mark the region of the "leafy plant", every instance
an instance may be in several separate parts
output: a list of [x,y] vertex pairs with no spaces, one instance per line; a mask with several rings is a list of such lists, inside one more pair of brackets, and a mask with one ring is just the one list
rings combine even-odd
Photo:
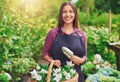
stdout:
[[[87,35],[87,42],[88,46],[87,44],[88,48],[87,46],[88,53],[88,57],[91,62],[93,59],[93,57],[94,55],[100,53],[98,54],[102,54],[101,55],[104,60],[110,61],[110,63],[115,63],[116,62],[115,55],[112,51],[108,52],[108,44],[109,40],[108,36],[109,38],[108,29],[107,28],[101,27],[97,28],[93,26],[85,28],[85,31]],[[114,60],[109,60],[112,59]]]
[[[119,26],[120,28],[120,24],[119,20],[115,20],[117,21],[113,20],[116,22],[113,24],[112,25],[112,30],[110,40],[112,42],[118,42],[120,39],[120,30]],[[117,17],[120,18],[120,16]],[[114,32],[114,36],[113,34]],[[115,36],[116,36],[116,37],[115,38]]]
[[83,74],[85,75],[85,78],[89,76],[91,74],[92,74],[96,73],[97,69],[96,71],[96,66],[91,62],[86,62],[82,67]]
[[9,81],[6,75],[4,74],[0,74],[0,81],[3,82],[9,82]]
[[0,82],[8,82],[13,78],[10,76],[11,75],[3,71],[0,73]]
[[13,82],[15,82],[21,79],[22,75],[27,74],[28,74],[30,70],[34,69],[37,65],[37,63],[31,58],[17,58],[15,59],[11,60],[13,61],[8,61],[12,63],[10,64],[6,64],[8,65],[4,66],[4,69],[10,73],[13,79],[12,78]]

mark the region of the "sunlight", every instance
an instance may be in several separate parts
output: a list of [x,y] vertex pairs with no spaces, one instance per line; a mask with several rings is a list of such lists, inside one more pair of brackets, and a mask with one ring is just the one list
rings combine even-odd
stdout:
[[20,3],[19,7],[21,11],[22,10],[26,10],[27,8],[27,10],[36,9],[38,6],[40,8],[42,4],[43,2],[44,4],[44,0],[21,0]]
[[28,6],[33,6],[38,5],[39,0],[22,0],[21,3],[22,1],[23,5]]

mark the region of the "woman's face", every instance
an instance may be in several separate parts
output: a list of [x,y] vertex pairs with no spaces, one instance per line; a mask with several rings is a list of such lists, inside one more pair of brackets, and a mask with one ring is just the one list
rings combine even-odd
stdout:
[[67,6],[64,6],[62,14],[62,18],[64,22],[64,24],[72,24],[75,17],[74,11],[73,10],[71,6],[69,5],[65,5]]

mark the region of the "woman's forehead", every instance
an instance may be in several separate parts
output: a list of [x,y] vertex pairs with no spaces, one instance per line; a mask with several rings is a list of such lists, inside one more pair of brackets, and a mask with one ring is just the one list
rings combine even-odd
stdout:
[[63,8],[63,10],[73,10],[71,6],[69,5],[65,5]]

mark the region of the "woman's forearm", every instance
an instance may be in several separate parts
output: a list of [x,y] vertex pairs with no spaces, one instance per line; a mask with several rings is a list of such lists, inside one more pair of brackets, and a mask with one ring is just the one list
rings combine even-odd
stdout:
[[52,60],[52,58],[48,55],[44,55],[46,56],[42,57],[50,63]]

